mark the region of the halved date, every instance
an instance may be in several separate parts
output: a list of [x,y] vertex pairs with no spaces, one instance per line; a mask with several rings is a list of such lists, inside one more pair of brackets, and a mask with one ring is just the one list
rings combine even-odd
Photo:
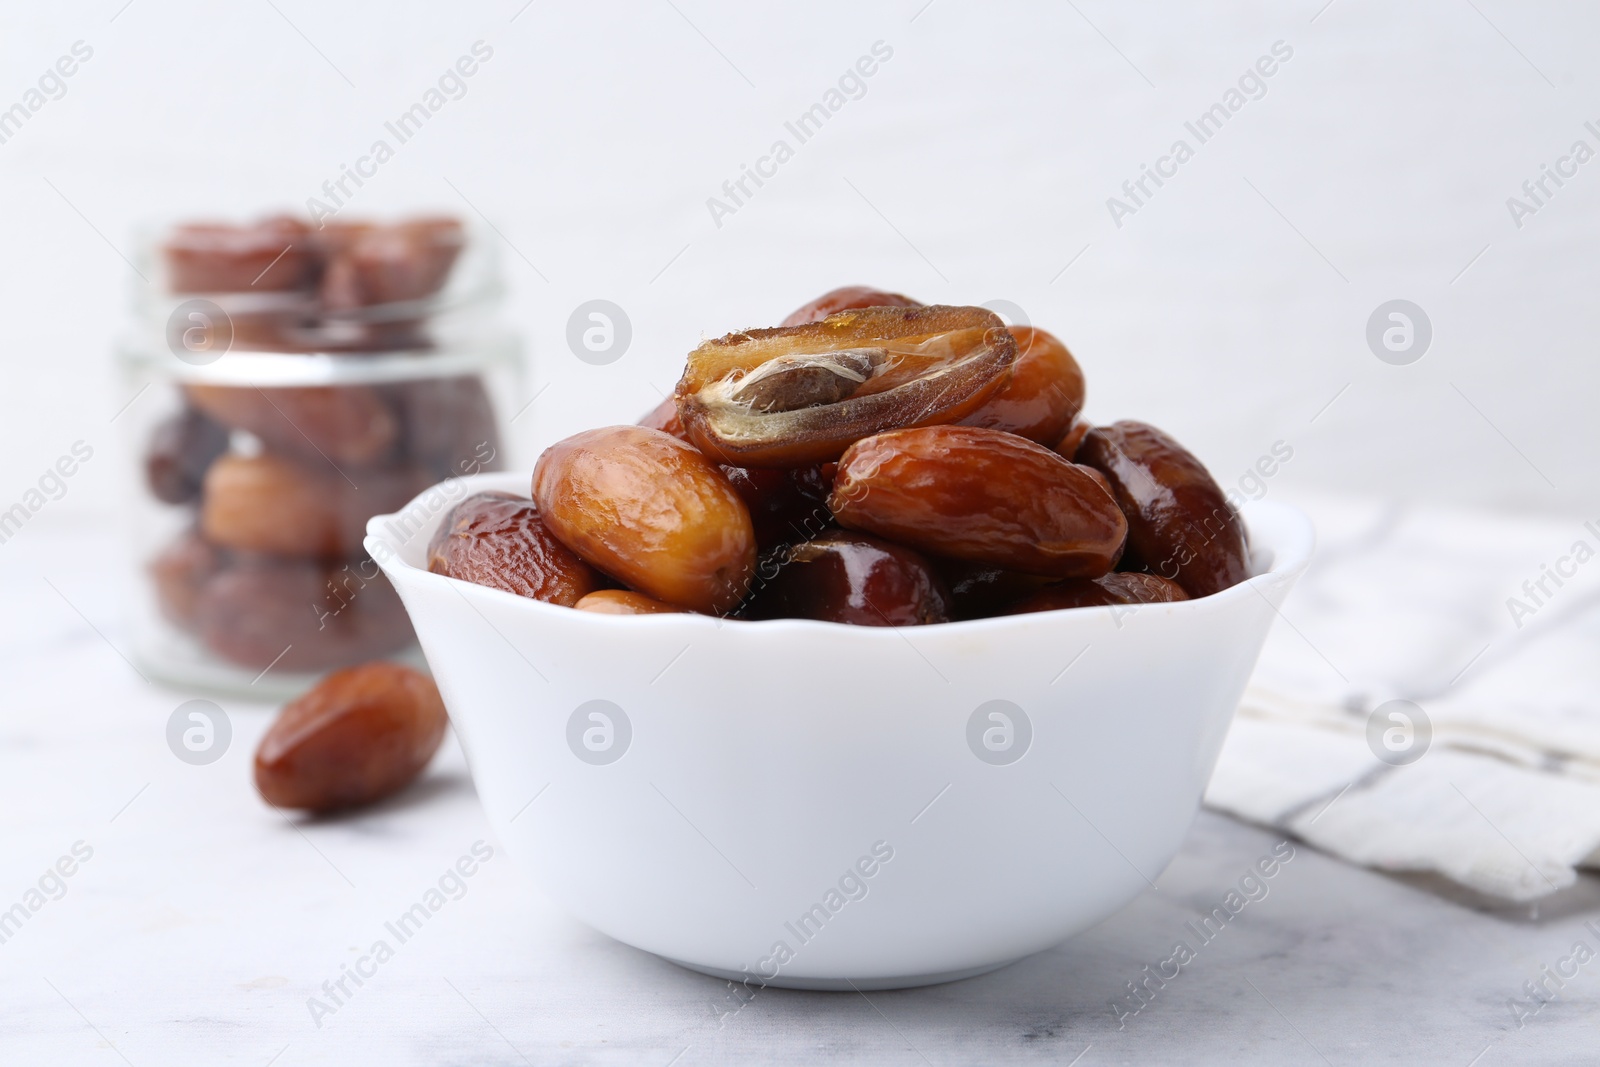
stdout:
[[572,606],[600,584],[600,576],[548,530],[534,501],[499,491],[474,494],[456,505],[438,527],[428,547],[428,568],[431,572],[563,606]]
[[748,509],[720,469],[695,448],[661,431],[638,426],[618,426],[582,432],[555,444],[541,455],[532,479],[532,493],[547,527],[578,556],[637,591],[677,606],[710,613],[725,612],[736,606],[746,593],[756,560],[755,536]]
[[800,618],[868,626],[918,625],[948,621],[952,617],[950,595],[931,562],[914,550],[865,534],[836,530],[787,550],[762,568],[772,567],[740,614],[748,619]]
[[841,525],[866,531],[941,556],[1030,573],[1066,577],[1097,577],[1115,566],[1127,534],[1127,524],[1113,500],[1088,472],[1036,443],[1003,431],[964,426],[936,426],[883,433],[858,442],[841,458],[829,504]]
[[679,413],[690,439],[709,457],[733,467],[788,467],[833,460],[856,440],[890,429],[959,421],[982,405],[1000,385],[1016,357],[1016,342],[997,316],[981,307],[874,307],[837,313],[816,323],[735,333],[705,343],[692,352],[675,392]]
[[1177,582],[1192,597],[1202,597],[1229,587],[1248,577],[1245,530],[1241,519],[1199,460],[1166,434],[1147,423],[1124,421],[1090,430],[1076,454],[1079,460],[1105,473],[1116,500],[1129,521],[1129,546],[1154,574]]

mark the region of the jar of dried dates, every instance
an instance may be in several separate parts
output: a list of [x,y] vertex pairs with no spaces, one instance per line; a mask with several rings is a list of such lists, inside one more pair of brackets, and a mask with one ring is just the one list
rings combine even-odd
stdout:
[[122,343],[121,362],[128,404],[117,416],[130,455],[137,458],[129,534],[139,570],[133,634],[137,656],[147,673],[180,684],[272,698],[301,691],[322,672],[378,657],[405,658],[414,638],[400,601],[362,546],[367,518],[396,510],[432,484],[508,466],[503,433],[521,387],[520,345],[497,319],[503,289],[492,244],[454,219],[430,217],[386,222],[330,222],[319,229],[281,216],[247,224],[192,222],[166,227],[144,242],[135,321]]

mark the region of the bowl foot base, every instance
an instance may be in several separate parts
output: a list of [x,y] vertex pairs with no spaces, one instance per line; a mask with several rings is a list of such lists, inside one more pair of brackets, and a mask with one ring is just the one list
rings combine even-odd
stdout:
[[[820,977],[779,975],[763,984],[768,987],[801,990],[848,992],[902,989],[933,985],[956,981],[985,974],[1009,965],[1015,960],[1006,960],[974,967],[934,973],[905,975],[858,977]],[[738,983],[751,979],[753,985],[758,982],[748,974],[666,957],[661,957],[679,966],[700,973]]]

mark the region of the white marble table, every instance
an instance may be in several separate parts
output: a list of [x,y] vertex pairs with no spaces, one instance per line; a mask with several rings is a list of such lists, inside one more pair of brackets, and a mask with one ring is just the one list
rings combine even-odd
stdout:
[[[1200,946],[1184,925],[1213,908],[1277,837],[1205,812],[1176,861],[1132,907],[1073,941],[984,978],[918,991],[846,995],[768,991],[718,1025],[727,987],[611,941],[567,918],[528,886],[498,850],[432,920],[319,1020],[307,1007],[413,902],[479,840],[496,849],[453,742],[417,788],[378,809],[338,821],[289,823],[261,804],[249,785],[249,757],[272,708],[224,700],[235,734],[222,760],[199,768],[174,759],[163,734],[170,711],[191,694],[146,684],[117,653],[128,637],[116,615],[121,558],[95,527],[43,517],[0,550],[0,827],[0,909],[10,908],[77,844],[70,877],[46,880],[46,902],[0,942],[0,1062],[8,1064],[473,1064],[928,1063],[1437,1063],[1442,1064],[1595,1063],[1600,959],[1583,966],[1550,1004],[1518,1026],[1506,1003],[1583,940],[1600,947],[1600,881],[1590,877],[1534,913],[1477,906],[1429,886],[1355,869],[1305,847],[1213,942]],[[1181,938],[1197,946],[1197,958],[1122,1027],[1110,1004]]]

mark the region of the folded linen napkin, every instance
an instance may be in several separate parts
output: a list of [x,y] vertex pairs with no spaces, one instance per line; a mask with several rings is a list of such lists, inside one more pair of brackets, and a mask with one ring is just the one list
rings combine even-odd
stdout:
[[1285,606],[1231,728],[1206,795],[1207,806],[1285,831],[1351,862],[1387,870],[1434,872],[1485,894],[1517,901],[1533,900],[1574,883],[1579,866],[1600,866],[1600,518],[1514,517],[1489,512],[1336,498],[1300,499],[1318,527],[1319,551]]

